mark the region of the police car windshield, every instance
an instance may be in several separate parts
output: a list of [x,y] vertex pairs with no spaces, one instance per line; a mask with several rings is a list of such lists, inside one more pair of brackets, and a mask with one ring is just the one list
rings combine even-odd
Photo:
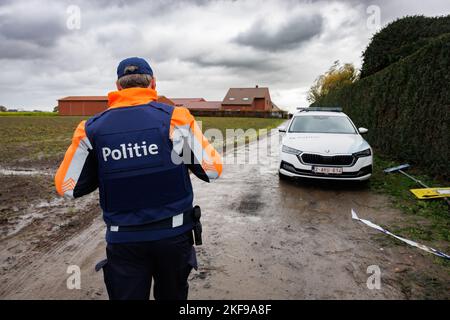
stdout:
[[306,116],[298,116],[294,118],[288,132],[299,133],[326,133],[349,134],[356,134],[356,130],[347,117],[343,116],[335,116],[313,115]]

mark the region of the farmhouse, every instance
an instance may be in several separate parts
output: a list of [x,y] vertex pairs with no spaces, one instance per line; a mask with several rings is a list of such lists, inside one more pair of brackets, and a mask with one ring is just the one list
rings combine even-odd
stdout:
[[[249,112],[265,114],[270,114],[282,111],[271,101],[271,99],[268,87],[256,87],[252,88],[230,88],[222,101],[208,101],[203,98],[169,98],[162,96],[158,96],[158,102],[165,103],[174,106],[187,108],[195,114],[196,112],[203,115],[213,114],[218,115],[225,114],[230,115],[231,113],[236,114],[245,113],[249,116]],[[69,96],[58,100],[58,105],[59,115],[85,115],[83,116],[93,115],[108,109],[108,101],[106,96]]]
[[269,90],[267,87],[259,87],[258,85],[253,88],[230,88],[222,102],[222,110],[234,110],[257,111],[264,111],[268,112],[273,111],[279,111],[278,107],[271,101]]

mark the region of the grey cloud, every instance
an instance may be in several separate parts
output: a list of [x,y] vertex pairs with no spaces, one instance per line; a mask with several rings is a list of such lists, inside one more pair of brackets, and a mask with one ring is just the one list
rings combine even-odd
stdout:
[[268,29],[264,20],[260,20],[253,24],[251,28],[244,32],[239,34],[233,41],[241,45],[250,46],[259,49],[269,51],[289,50],[297,47],[316,36],[321,34],[323,27],[323,18],[319,15],[312,15],[310,16],[296,16],[280,27],[276,30],[268,30]]
[[[211,3],[211,0],[150,0],[152,1],[144,0],[135,0],[131,1],[127,0],[98,0],[94,1],[86,0],[79,0],[80,7],[100,10],[113,7],[125,10],[123,18],[128,19],[135,19],[144,16],[150,18],[154,15],[164,15],[182,7],[198,6],[199,7],[205,6]],[[74,0],[66,0],[68,5]],[[138,10],[134,9],[138,8]]]
[[30,59],[48,56],[49,52],[56,45],[57,41],[67,33],[65,22],[65,14],[64,7],[52,6],[47,7],[34,3],[30,3],[27,7],[22,3],[17,3],[13,2],[7,3],[4,2],[0,8],[0,38],[2,45],[2,49],[0,52],[0,58],[9,59]]
[[[365,28],[368,5],[375,4],[381,7],[382,23],[407,14],[438,14],[450,11],[449,0],[433,0],[426,3],[420,0],[336,0],[332,1],[318,0],[255,1],[251,0],[230,1],[224,0],[137,0],[133,1],[119,0],[0,0],[0,61],[2,65],[0,81],[0,103],[12,107],[53,107],[57,98],[67,95],[104,94],[106,90],[113,90],[114,70],[122,57],[137,55],[148,58],[160,80],[159,87],[168,96],[202,96],[217,100],[229,86],[266,83],[275,92],[281,92],[280,103],[298,105],[304,94],[293,94],[290,90],[302,92],[336,59],[356,63],[360,63],[360,53],[368,43],[372,32]],[[81,10],[81,30],[68,30],[66,26],[68,5],[78,5]],[[268,27],[278,17],[284,17],[283,23]],[[25,86],[27,94],[21,94]]]
[[195,64],[201,67],[222,67],[226,68],[231,69],[262,71],[268,71],[275,70],[277,67],[276,63],[266,57],[259,56],[247,57],[240,56],[234,57],[213,57],[195,56],[187,59],[187,61]]
[[50,46],[54,44],[56,40],[66,32],[64,21],[57,15],[52,16],[28,15],[23,16],[21,15],[8,15],[4,14],[0,16],[0,34],[7,39],[25,41],[36,44],[40,46]]
[[[372,5],[382,5],[386,3],[393,1],[391,0],[339,0],[339,2],[343,3],[347,3],[353,5],[363,5],[367,6]],[[310,3],[321,3],[325,4],[330,1],[326,0],[309,0]]]
[[38,45],[31,43],[23,41],[14,40],[8,39],[3,38],[5,37],[0,36],[0,41],[2,44],[2,48],[0,52],[0,59],[35,59],[42,58],[48,56],[48,51],[42,50]]

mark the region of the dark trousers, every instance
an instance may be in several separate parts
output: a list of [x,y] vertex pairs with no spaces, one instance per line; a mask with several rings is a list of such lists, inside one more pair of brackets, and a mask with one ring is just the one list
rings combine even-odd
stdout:
[[192,231],[175,237],[155,241],[117,244],[108,244],[106,249],[107,259],[103,265],[104,278],[110,300],[149,300],[152,277],[154,282],[154,300],[187,300],[189,284],[187,280],[192,268],[197,268],[196,256],[192,238]]

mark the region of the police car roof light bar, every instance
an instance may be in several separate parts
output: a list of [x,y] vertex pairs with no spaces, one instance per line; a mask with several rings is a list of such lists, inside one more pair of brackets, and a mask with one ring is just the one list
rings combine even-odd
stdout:
[[316,111],[333,112],[342,112],[342,108],[338,107],[310,107],[308,108],[303,108],[299,111],[304,112]]

